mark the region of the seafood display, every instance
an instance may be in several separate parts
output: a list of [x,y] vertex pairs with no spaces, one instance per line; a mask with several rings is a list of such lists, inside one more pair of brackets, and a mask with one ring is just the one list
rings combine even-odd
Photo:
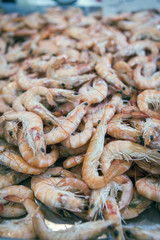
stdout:
[[[76,240],[95,239],[101,235],[119,240],[130,239],[160,239],[160,224],[147,228],[137,224],[133,229],[127,221],[136,218],[150,207],[156,208],[158,213],[160,206],[160,76],[160,15],[158,10],[144,11],[133,13],[121,13],[113,16],[103,17],[100,11],[86,17],[80,8],[69,8],[65,10],[58,8],[49,8],[44,14],[34,13],[24,16],[17,14],[0,14],[0,21],[1,36],[0,41],[0,218],[0,237],[51,240]],[[49,211],[67,216],[76,216],[82,223],[76,222],[72,227],[57,231],[46,225],[45,218],[45,213],[42,206],[47,207]],[[27,179],[28,185],[22,182]]]

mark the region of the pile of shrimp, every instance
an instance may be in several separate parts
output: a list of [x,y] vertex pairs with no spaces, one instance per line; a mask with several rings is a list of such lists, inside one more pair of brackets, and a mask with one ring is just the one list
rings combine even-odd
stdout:
[[[146,228],[137,225],[133,228],[127,225],[127,220],[136,218],[149,207],[160,209],[160,62],[160,15],[158,10],[133,13],[127,12],[108,17],[102,17],[101,12],[97,12],[88,16],[84,15],[82,10],[78,8],[71,8],[64,10],[57,8],[50,8],[44,14],[34,13],[27,16],[22,16],[18,14],[0,14],[0,28],[1,32],[0,47],[0,175],[0,236],[17,238],[55,240],[63,239],[72,240],[94,239],[103,234],[110,235],[115,239],[151,239],[158,240],[160,235],[160,224]],[[40,209],[42,204],[54,212],[72,216],[71,212],[86,223],[76,223],[72,227],[57,232],[48,228],[44,220],[44,214]],[[31,188],[24,186],[23,182],[27,178]]]

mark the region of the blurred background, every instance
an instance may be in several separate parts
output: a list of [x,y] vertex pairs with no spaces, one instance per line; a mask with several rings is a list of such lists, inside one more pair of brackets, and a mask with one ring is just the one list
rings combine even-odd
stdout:
[[45,12],[46,8],[54,6],[61,6],[64,8],[66,8],[70,6],[79,7],[80,7],[84,10],[85,14],[87,14],[93,10],[98,10],[100,7],[101,9],[102,1],[103,0],[0,0],[0,7],[6,12],[19,12],[25,14],[36,11],[43,12]]

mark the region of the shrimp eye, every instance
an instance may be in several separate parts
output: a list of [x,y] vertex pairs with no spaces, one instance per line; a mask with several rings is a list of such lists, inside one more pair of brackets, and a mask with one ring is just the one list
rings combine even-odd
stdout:
[[150,137],[151,142],[154,138],[154,136],[152,134]]
[[94,208],[94,204],[91,204],[91,207],[89,208],[93,209]]
[[122,94],[122,91],[117,91],[116,93]]
[[32,57],[33,55],[33,51],[34,50],[30,49],[29,53]]
[[84,210],[88,211],[86,210],[88,210],[88,206],[84,206]]
[[65,83],[60,84],[64,87],[65,87]]
[[114,225],[112,224],[108,226],[108,229],[111,230],[114,228]]
[[89,103],[85,102],[84,105],[87,106],[88,104]]
[[54,54],[52,54],[52,56],[57,56]]
[[144,145],[144,141],[143,136],[140,136],[139,139],[141,144]]
[[127,88],[123,87],[122,86],[122,90],[125,90]]
[[11,131],[9,133],[11,137],[13,134],[13,132]]
[[125,232],[128,237],[131,237],[133,234],[132,235],[131,231],[127,230]]
[[52,126],[53,126],[53,123],[51,121],[47,121],[48,124]]
[[43,148],[40,149],[42,150],[40,151],[45,152],[45,149]]
[[158,150],[158,153],[160,153],[160,150]]
[[74,95],[78,95],[78,92],[75,92]]
[[136,87],[134,86],[132,86],[132,89],[136,89]]
[[116,239],[119,235],[119,231],[115,229],[113,232]]
[[100,120],[98,120],[97,122],[99,125],[100,121]]

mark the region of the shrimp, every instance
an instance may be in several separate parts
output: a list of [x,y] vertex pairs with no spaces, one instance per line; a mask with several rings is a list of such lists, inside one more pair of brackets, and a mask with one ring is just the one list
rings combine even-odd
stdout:
[[58,146],[59,154],[60,154],[60,158],[63,157],[73,156],[81,154],[85,154],[87,150],[89,143],[86,143],[86,144],[78,148],[68,148],[62,145]]
[[106,201],[109,196],[116,197],[117,197],[118,190],[119,191],[121,191],[121,186],[115,182],[113,181],[108,184],[103,188],[97,190],[93,190],[91,191],[91,195],[89,201],[89,209],[87,218],[90,219],[94,219],[94,220],[99,216],[103,217],[103,209],[104,209],[106,205]]
[[[67,83],[64,81],[55,80],[51,78],[41,78],[33,79],[28,77],[23,70],[24,69],[19,69],[19,70],[16,77],[17,79],[17,83],[19,87],[23,90],[27,90],[35,86],[41,86],[49,88],[47,87],[59,87],[64,88],[62,87],[72,88],[72,84],[70,83],[71,82]],[[90,74],[90,76],[82,76],[82,80],[84,77],[85,81],[87,81],[95,77],[95,74]],[[83,84],[83,81],[82,82]],[[74,86],[74,83],[73,84]]]
[[59,106],[58,107],[53,113],[53,115],[57,117],[62,115],[66,115],[67,114],[71,111],[78,105],[79,105],[80,102],[81,101],[77,100],[73,102],[68,102],[63,104]]
[[23,93],[20,95],[13,101],[12,108],[14,111],[25,111],[26,110],[22,103],[22,100],[25,95],[25,93]]
[[121,101],[121,99],[118,95],[114,95],[112,99],[105,107],[103,116],[100,123],[97,128],[91,140],[88,148],[84,158],[82,169],[82,177],[83,179],[91,189],[98,189],[104,187],[106,184],[104,176],[99,176],[98,171],[99,159],[101,156],[103,152],[104,142],[104,138],[106,133],[108,121],[113,117],[116,111],[117,107]]
[[0,188],[9,187],[7,186],[15,185],[28,178],[28,175],[16,172],[4,166],[3,169],[0,170]]
[[21,90],[17,83],[18,82],[12,81],[14,82],[10,82],[3,87],[2,90],[2,95],[4,99],[8,104],[12,105],[13,102],[21,92]]
[[129,205],[133,196],[133,186],[132,182],[128,176],[126,175],[122,175],[120,176],[116,176],[118,177],[114,178],[114,181],[119,184],[122,188],[122,192],[121,196],[120,201],[118,201],[119,210],[120,210]]
[[85,124],[84,129],[82,132],[78,133],[74,133],[74,134],[69,136],[68,138],[61,142],[62,145],[67,147],[70,148],[77,148],[82,146],[87,143],[92,136],[93,130],[93,123],[89,121],[88,120]]
[[137,181],[136,182],[136,188],[139,194],[147,198],[148,199],[158,202],[160,202],[160,184],[158,179],[149,177],[145,177],[143,178],[142,178]]
[[130,206],[124,207],[126,208],[121,209],[121,215],[122,219],[132,219],[136,217],[148,208],[151,203],[151,201],[138,194],[138,192],[134,188],[132,200],[131,201],[129,205]]
[[11,148],[5,150],[1,152],[0,153],[0,162],[6,166],[7,166],[16,171],[21,173],[32,174],[38,174],[44,171],[46,169],[42,168],[36,168],[32,167],[24,161],[22,157],[16,152]]
[[11,196],[12,196],[13,199],[17,197],[23,199],[23,200],[28,198],[32,200],[34,199],[33,191],[30,189],[22,185],[17,185],[13,186],[9,186],[2,189],[0,189],[0,203],[4,203],[8,202],[8,197]]
[[[86,200],[82,198],[78,197],[78,195],[73,192],[71,192],[71,190],[76,188],[76,192],[78,190],[80,191],[84,189],[84,195],[85,193],[89,194],[89,190],[86,184],[82,181],[78,179],[73,178],[69,178],[55,177],[45,178],[37,182],[37,178],[33,177],[31,181],[31,187],[33,191],[36,198],[52,209],[56,208],[60,208],[68,210],[75,212],[80,212],[85,208]],[[87,187],[88,191],[85,191]]]
[[85,84],[79,89],[79,94],[80,92],[82,101],[86,101],[91,104],[98,103],[102,101],[106,98],[108,89],[107,83],[103,80],[101,78],[97,78],[93,80],[92,84],[89,82]]
[[155,174],[160,174],[160,168],[159,164],[158,164],[151,162],[144,161],[142,160],[143,161],[138,161],[137,159],[137,161],[135,160],[134,162],[142,169],[150,173]]
[[159,240],[160,226],[160,225],[156,224],[152,225],[148,225],[148,223],[145,227],[145,225],[141,226],[138,225],[138,226],[134,224],[135,225],[131,225],[123,226],[123,230],[126,238],[126,240],[134,239],[141,240]]
[[159,155],[159,150],[155,149],[151,150],[151,149],[145,147],[133,142],[129,141],[128,141],[116,140],[118,141],[113,141],[106,144],[100,160],[101,164],[101,169],[105,177],[105,181],[107,182],[108,174],[111,164],[112,163],[114,159],[124,160],[126,161],[133,160],[133,158],[139,160],[146,160],[146,161],[155,163],[160,164],[158,163]]
[[13,145],[17,146],[17,140],[18,124],[16,122],[12,121],[6,121],[4,128],[5,129],[4,132],[4,137],[8,143]]
[[113,220],[115,224],[115,229],[111,231],[111,235],[115,238],[113,239],[123,240],[125,239],[123,234],[123,230],[122,227],[120,211],[119,211],[117,203],[115,198],[110,196],[108,196],[106,202],[105,201],[105,206],[103,210],[104,219],[109,220]]
[[143,28],[139,29],[136,31],[134,31],[130,39],[131,42],[136,42],[134,41],[139,40],[143,37],[143,39],[145,38],[149,39],[148,38],[154,41],[160,41],[160,33],[158,29],[159,28],[153,27],[146,27],[148,28]]
[[104,233],[107,233],[112,226],[113,228],[113,221],[107,221],[101,220],[93,222],[89,222],[81,224],[76,224],[70,228],[64,230],[56,231],[55,232],[47,228],[47,227],[42,217],[38,216],[38,214],[35,214],[33,218],[33,226],[37,235],[39,238],[40,239],[52,240],[52,239],[56,240],[60,239],[73,240],[78,240],[91,239],[96,238]]
[[95,69],[98,75],[103,79],[109,84],[113,85],[114,86],[120,90],[125,94],[128,95],[130,94],[130,90],[117,76],[115,72],[112,68],[107,67],[104,65],[100,63],[97,63],[95,67]]
[[[42,218],[43,216],[41,212],[38,208],[34,201],[28,198],[24,199],[26,200],[22,200],[20,199],[21,202],[25,208],[28,214],[23,218],[21,218],[17,220],[4,220],[1,222],[0,229],[0,236],[6,237],[17,238],[30,239],[34,239],[36,238],[36,234],[33,228],[32,221],[33,216],[38,212],[37,214],[40,214]],[[12,202],[13,201],[15,200],[11,198]],[[19,195],[18,198],[19,199]]]
[[22,122],[22,127],[24,134],[25,132],[26,138],[30,148],[32,149],[34,153],[37,152],[44,152],[46,147],[43,131],[43,124],[41,118],[37,115],[31,112],[29,112],[23,111],[19,112],[10,111],[5,113],[0,118],[0,122],[6,121],[14,121],[19,120],[17,121]]
[[8,63],[4,64],[0,64],[0,78],[7,78],[15,74],[16,74],[16,73],[18,70],[18,66],[13,66],[10,64],[6,64]]
[[[140,110],[141,111],[146,114],[146,115],[151,117],[154,118],[160,119],[160,114],[157,112],[159,107],[160,91],[156,90],[145,90],[139,94],[137,98],[137,104]],[[152,106],[154,110],[149,109],[150,104]]]
[[142,90],[149,89],[154,89],[160,86],[160,71],[155,72],[152,76],[144,76],[141,74],[143,67],[143,65],[141,64],[139,65],[138,65],[134,71],[134,78],[136,85],[138,88],[138,89]]
[[119,60],[120,59],[126,57],[130,57],[136,54],[136,55],[141,56],[145,56],[145,50],[149,50],[150,52],[150,56],[149,54],[148,58],[150,61],[154,59],[158,54],[158,49],[155,43],[151,41],[147,40],[141,40],[134,42],[130,44],[126,47],[118,51],[115,55],[115,59]]
[[50,88],[49,90],[53,97],[55,101],[61,103],[61,102],[72,101],[80,100],[81,99],[81,95],[77,94],[79,93],[72,90],[63,89],[51,88]]
[[17,44],[13,46],[8,48],[8,51],[6,55],[5,56],[5,57],[8,63],[9,62],[16,62],[20,60],[22,60],[28,57],[28,50],[24,50],[23,47],[24,46],[17,45]]
[[82,163],[84,159],[84,155],[83,154],[81,155],[73,156],[66,158],[64,162],[63,163],[63,167],[67,169],[74,167]]
[[114,64],[113,68],[117,71],[117,75],[123,80],[125,84],[133,86],[135,86],[135,83],[133,79],[133,71],[129,65],[129,64],[123,61],[118,61]]
[[3,95],[0,95],[0,113],[3,113],[11,110],[10,106],[7,104],[6,104],[4,100]]
[[40,116],[44,122],[50,125],[52,125],[57,124],[58,120],[58,119],[47,110],[46,107],[42,106],[44,105],[40,103],[40,96],[42,96],[46,97],[47,101],[50,105],[54,105],[53,97],[52,94],[49,89],[39,86],[35,86],[37,87],[33,87],[27,91],[22,99],[22,103],[28,111],[33,112]]
[[64,140],[71,134],[75,131],[81,121],[82,118],[85,114],[87,110],[88,103],[86,102],[84,102],[79,105],[67,115],[67,116],[57,128],[53,128],[50,132],[45,134],[45,138],[46,142],[47,145],[54,144],[60,142]]
[[2,204],[1,205],[0,216],[4,218],[17,218],[25,215],[26,213],[26,211],[23,205],[22,204],[14,203],[8,202],[10,203],[4,204],[6,205]]
[[42,73],[46,72],[48,67],[49,67],[49,65],[53,63],[54,59],[54,57],[52,57],[49,59],[43,59],[42,57],[38,57],[40,58],[29,59],[25,61],[24,66],[25,69],[32,69],[32,71]]
[[[45,152],[42,152],[42,149],[38,154],[34,154],[34,153],[31,148],[30,148],[28,143],[26,139],[25,133],[23,133],[20,129],[18,132],[18,144],[19,150],[23,158],[27,163],[33,167],[44,168],[48,167],[55,163],[59,156],[58,150],[57,150],[56,146],[52,146],[52,149],[50,153],[46,154],[45,153]],[[45,148],[44,150],[45,151]]]
[[132,128],[128,123],[125,122],[129,119],[133,117],[131,116],[133,115],[120,113],[118,114],[117,114],[112,118],[108,124],[107,133],[111,136],[117,139],[121,139],[128,140],[132,141],[137,142],[140,135],[140,132],[136,129]]

